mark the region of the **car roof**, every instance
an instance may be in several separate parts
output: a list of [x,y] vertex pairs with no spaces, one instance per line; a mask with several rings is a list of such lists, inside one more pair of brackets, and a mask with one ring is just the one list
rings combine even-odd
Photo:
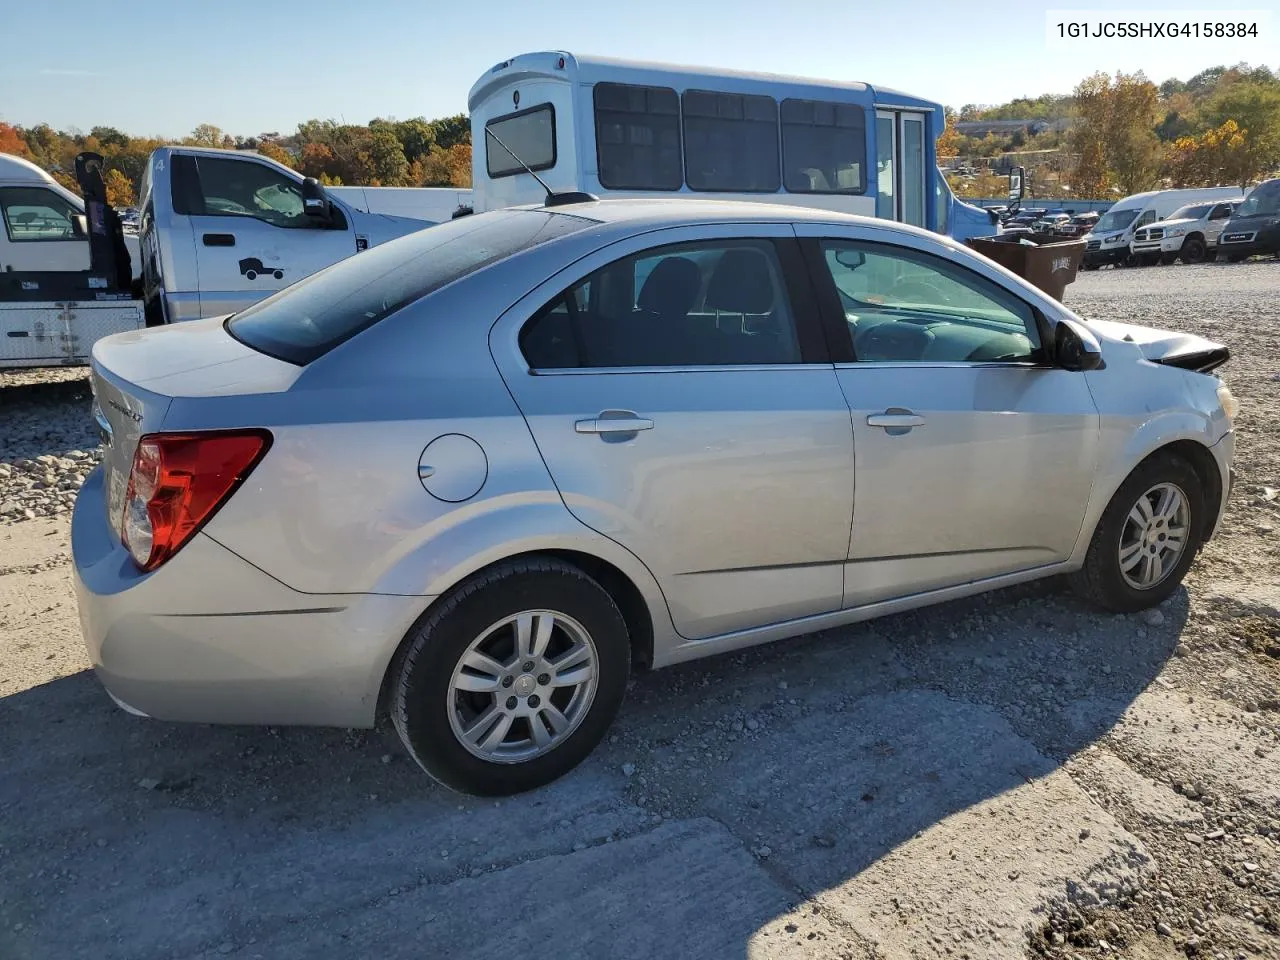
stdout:
[[529,205],[513,208],[571,215],[604,223],[636,226],[747,222],[756,223],[838,223],[894,229],[923,234],[935,238],[939,235],[912,226],[879,218],[860,216],[826,209],[766,202],[753,201],[671,198],[610,199],[561,204],[551,206]]

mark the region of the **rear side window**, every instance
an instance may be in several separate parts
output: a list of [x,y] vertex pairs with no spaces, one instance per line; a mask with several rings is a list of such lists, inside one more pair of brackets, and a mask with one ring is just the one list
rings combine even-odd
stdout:
[[679,96],[670,88],[608,83],[598,83],[593,91],[597,147],[598,174],[601,185],[609,189],[678,190],[682,185]]
[[865,177],[866,142],[864,110],[857,105],[808,100],[788,99],[781,103],[782,146],[786,188],[789,192],[863,194],[866,186]]
[[534,172],[555,166],[557,155],[554,108],[549,102],[490,120],[486,124],[486,130],[496,136],[486,136],[485,150],[488,175],[492,178],[510,176],[525,172],[525,165]]
[[236,339],[265,354],[302,366],[308,363],[405,306],[454,281],[523,250],[576,231],[595,222],[584,218],[533,211],[503,211],[461,218],[422,230],[353,255],[276,293],[229,319],[227,329]]
[[686,181],[691,190],[737,192],[776,192],[780,185],[778,103],[771,97],[688,90],[682,96]]
[[537,370],[586,368],[659,367],[791,364],[802,362],[799,335],[775,243],[764,239],[733,239],[664,246],[618,260],[592,273],[556,297],[532,318],[520,334],[520,346],[530,367]]

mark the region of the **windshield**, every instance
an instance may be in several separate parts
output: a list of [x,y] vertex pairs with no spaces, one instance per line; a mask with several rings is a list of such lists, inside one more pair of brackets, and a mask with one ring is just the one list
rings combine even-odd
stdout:
[[1238,218],[1262,215],[1274,215],[1280,213],[1280,179],[1259,185],[1248,197],[1235,212],[1234,216]]
[[1120,210],[1111,210],[1102,216],[1093,229],[1097,232],[1104,232],[1123,229],[1130,225],[1138,215],[1140,211],[1135,208]]
[[225,327],[232,336],[262,353],[303,366],[403,307],[460,278],[531,247],[590,225],[593,221],[579,217],[535,211],[502,211],[465,217],[421,230],[358,253],[298,282],[257,303],[231,318]]
[[1164,218],[1167,220],[1198,220],[1214,208],[1212,203],[1197,203],[1195,204],[1188,204],[1184,207],[1180,207]]

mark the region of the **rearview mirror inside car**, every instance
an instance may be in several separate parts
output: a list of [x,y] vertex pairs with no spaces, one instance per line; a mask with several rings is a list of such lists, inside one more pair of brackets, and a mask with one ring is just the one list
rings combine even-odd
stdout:
[[836,261],[842,266],[852,269],[862,266],[866,261],[865,253],[861,250],[845,249],[839,249],[835,254]]

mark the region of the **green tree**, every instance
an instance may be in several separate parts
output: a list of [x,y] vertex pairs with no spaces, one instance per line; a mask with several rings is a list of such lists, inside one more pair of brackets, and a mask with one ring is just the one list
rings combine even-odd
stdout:
[[446,150],[458,144],[471,143],[470,118],[465,114],[458,114],[453,116],[438,119],[432,122],[435,143]]
[[386,128],[374,130],[371,134],[368,152],[371,163],[373,175],[383,186],[403,186],[408,182],[409,164],[400,141],[391,130]]
[[433,124],[421,117],[395,123],[394,132],[401,144],[407,161],[411,164],[430,150],[431,146],[435,144],[435,132]]
[[205,123],[197,126],[191,133],[185,142],[190,146],[220,147],[223,145],[224,135],[223,131],[215,125]]
[[100,126],[91,127],[90,135],[98,140],[100,144],[123,148],[128,147],[131,138],[114,127]]

